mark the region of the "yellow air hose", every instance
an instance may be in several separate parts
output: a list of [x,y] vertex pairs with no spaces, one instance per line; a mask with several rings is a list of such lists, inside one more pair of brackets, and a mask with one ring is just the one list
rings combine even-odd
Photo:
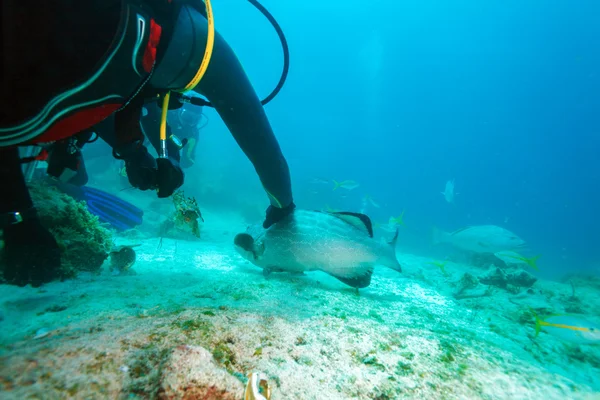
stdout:
[[[209,65],[212,55],[214,44],[214,38],[215,34],[214,29],[214,21],[211,3],[211,0],[204,0],[208,23],[208,27],[207,42],[204,55],[200,66],[194,78],[182,89],[177,91],[183,93],[193,90],[199,83],[203,77]],[[163,100],[160,127],[160,133],[161,151],[160,158],[167,158],[166,133],[167,112],[170,98],[170,91],[165,96]]]

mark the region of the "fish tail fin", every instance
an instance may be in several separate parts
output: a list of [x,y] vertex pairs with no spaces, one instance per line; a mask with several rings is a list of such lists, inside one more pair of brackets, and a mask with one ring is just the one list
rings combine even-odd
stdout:
[[390,246],[391,254],[385,257],[381,264],[385,266],[398,272],[402,272],[402,268],[397,258],[396,253],[396,249],[397,241],[399,233],[399,229],[397,227],[395,233],[391,240],[386,243]]
[[393,237],[388,243],[394,250],[396,246],[399,233],[399,229],[397,227],[395,233]]
[[542,328],[542,321],[536,314],[535,319],[536,319],[535,324],[535,336],[536,338],[539,334]]
[[524,258],[524,261],[532,268],[536,270],[540,270],[539,269],[537,265],[537,261],[540,257],[540,255],[536,255],[538,256],[528,257],[530,258]]
[[403,219],[405,212],[405,210],[403,210],[401,214],[397,217],[390,217],[390,221],[389,219],[390,224],[399,225],[405,225]]
[[334,191],[338,189],[341,185],[341,183],[335,180],[332,180],[334,184],[334,188],[333,189]]

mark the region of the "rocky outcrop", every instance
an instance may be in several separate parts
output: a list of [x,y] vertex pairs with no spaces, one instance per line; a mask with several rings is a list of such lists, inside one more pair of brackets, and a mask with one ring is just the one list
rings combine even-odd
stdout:
[[487,273],[479,277],[479,282],[486,285],[493,286],[508,290],[514,288],[527,288],[532,286],[537,280],[537,279],[526,271],[522,270],[517,270],[513,272],[507,272],[499,267],[491,266]]

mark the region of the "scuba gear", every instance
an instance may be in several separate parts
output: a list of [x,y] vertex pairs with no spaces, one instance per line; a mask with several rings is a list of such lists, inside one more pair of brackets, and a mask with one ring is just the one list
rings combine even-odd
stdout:
[[[10,146],[30,142],[50,142],[71,136],[94,125],[128,104],[141,90],[150,78],[156,59],[156,50],[163,30],[146,11],[149,7],[145,3],[129,0],[118,4],[111,3],[102,8],[98,7],[98,17],[81,6],[77,10],[91,18],[90,24],[102,27],[92,45],[82,41],[90,35],[84,35],[80,38],[70,30],[62,36],[73,39],[62,46],[89,47],[85,52],[67,60],[51,55],[49,60],[42,59],[43,73],[40,78],[43,83],[33,93],[41,93],[34,97],[35,104],[31,104],[29,91],[25,90],[36,80],[23,74],[41,69],[38,63],[30,65],[37,58],[21,56],[11,66],[11,74],[6,74],[6,90],[18,93],[27,93],[27,98],[20,101],[13,101],[1,109],[0,146]],[[30,41],[16,44],[10,47],[24,46],[35,40],[36,46],[41,41],[40,34],[31,34]],[[25,20],[17,20],[7,28],[22,33],[19,23],[23,24],[28,18],[21,16]],[[20,5],[18,11],[26,15],[30,6]],[[76,79],[69,79],[67,73],[72,70],[77,71]],[[64,16],[71,24],[78,14]],[[58,46],[59,37],[57,32],[51,43]],[[68,62],[73,66],[63,71],[63,65]],[[48,21],[51,28],[59,28]],[[38,28],[46,36],[48,31]],[[21,54],[30,54],[21,49]],[[34,17],[44,18],[34,13]],[[43,51],[53,51],[51,47]],[[66,51],[61,47],[59,53]],[[108,47],[103,47],[108,42]]]
[[184,139],[183,141],[173,134],[172,133],[169,137],[170,140],[179,150],[183,148],[187,142],[187,139]]
[[114,195],[95,188],[86,186],[80,187],[70,184],[61,182],[57,180],[51,179],[47,182],[57,187],[61,191],[79,201],[84,201],[89,212],[97,216],[101,222],[107,223],[117,230],[122,231],[132,229],[143,222],[143,211],[134,205]]
[[[269,21],[275,30],[281,43],[283,51],[283,69],[279,81],[274,89],[266,98],[261,101],[261,105],[265,105],[275,98],[284,85],[288,75],[290,62],[289,59],[289,49],[285,34],[276,20],[269,11],[256,0],[248,0],[251,4],[261,12]],[[214,107],[214,105],[207,101],[201,98],[192,96],[188,96],[184,94],[175,92],[173,95],[175,99],[182,103],[188,103],[199,106],[205,106]]]
[[[60,180],[66,182],[79,186],[85,185],[88,181],[88,177],[80,146],[84,144],[77,145],[73,137],[57,142],[52,145],[49,152],[47,174]],[[90,132],[89,137],[92,137]]]
[[[214,107],[211,103],[199,98],[184,96],[183,93],[194,90],[206,72],[212,56],[215,37],[214,25],[210,0],[205,0],[206,13],[199,8],[195,9],[183,6],[179,13],[177,22],[174,28],[170,42],[165,53],[165,57],[170,63],[163,62],[159,64],[152,80],[152,85],[174,91],[173,95],[182,103],[187,102],[196,105],[205,105]],[[172,38],[188,34],[197,37],[194,12],[198,12],[208,20],[207,42],[199,69],[194,77],[183,89],[179,89],[186,78],[183,76],[183,71],[176,67],[176,65],[192,65],[202,52],[197,41],[192,42],[192,47],[184,50],[170,44],[174,42],[180,44]],[[284,59],[283,71],[276,88],[260,103],[264,105],[271,101],[279,92],[285,83],[289,70],[289,50],[285,36],[281,28],[273,16],[256,0],[249,0],[269,21],[275,29],[283,47]],[[170,93],[167,93],[162,101],[163,113],[160,132],[161,148],[160,157],[166,157],[166,111],[169,106]],[[173,70],[177,70],[181,70],[174,75]]]
[[189,127],[197,129],[201,129],[200,123],[204,115],[202,111],[202,105],[195,109],[197,107],[192,107],[180,108],[176,113],[178,121],[180,125]]

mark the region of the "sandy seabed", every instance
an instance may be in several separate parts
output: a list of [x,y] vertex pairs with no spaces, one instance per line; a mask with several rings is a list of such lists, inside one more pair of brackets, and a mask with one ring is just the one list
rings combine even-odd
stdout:
[[[112,275],[106,267],[100,276],[85,274],[74,280],[46,285],[39,289],[0,285],[0,399],[186,398],[191,399],[241,398],[247,374],[258,370],[268,377],[273,399],[600,399],[600,354],[598,347],[567,344],[545,333],[535,337],[534,320],[526,313],[532,308],[563,312],[573,288],[567,284],[538,280],[531,295],[518,296],[499,289],[480,297],[457,300],[453,295],[464,272],[482,273],[462,264],[447,263],[445,275],[427,258],[398,253],[404,273],[377,268],[371,286],[359,293],[319,271],[301,276],[275,273],[266,280],[261,271],[238,256],[231,244],[236,231],[204,229],[202,240],[192,241],[164,239],[161,246],[156,238],[137,239],[135,275]],[[599,320],[600,298],[597,288],[579,286],[576,295],[591,320]],[[132,238],[120,238],[118,244],[129,244]]]

